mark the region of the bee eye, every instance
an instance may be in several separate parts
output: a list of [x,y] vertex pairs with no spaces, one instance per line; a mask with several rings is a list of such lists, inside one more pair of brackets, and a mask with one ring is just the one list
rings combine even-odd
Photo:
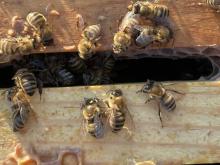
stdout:
[[112,95],[110,98],[111,99],[113,99]]

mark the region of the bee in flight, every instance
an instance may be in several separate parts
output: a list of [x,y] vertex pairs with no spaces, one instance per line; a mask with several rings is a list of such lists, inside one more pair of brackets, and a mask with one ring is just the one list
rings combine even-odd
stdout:
[[170,89],[166,89],[163,85],[162,83],[156,82],[151,80],[147,80],[147,81],[143,87],[142,88],[142,89],[137,91],[137,93],[142,93],[147,94],[148,99],[144,102],[147,103],[153,100],[154,100],[158,102],[159,112],[159,117],[161,124],[162,128],[163,126],[163,124],[161,114],[161,105],[169,112],[174,110],[176,107],[176,102],[174,96],[170,93],[168,91],[174,92],[180,94],[185,94],[180,92],[179,92],[175,90]]
[[[104,115],[106,115],[108,119],[107,120],[109,123],[112,132],[116,133],[123,129],[123,128],[127,129],[129,134],[132,135],[132,130],[133,132],[134,126],[133,119],[129,111],[125,102],[123,94],[121,90],[119,89],[115,89],[117,90],[110,90],[106,93],[107,97],[106,101],[105,99],[105,103],[106,103],[108,108]],[[124,126],[126,121],[129,125],[130,124],[128,128]]]
[[102,109],[100,103],[101,101],[97,98],[84,98],[84,102],[82,104],[81,108],[83,116],[83,128],[84,132],[85,132],[96,138],[100,138],[103,137],[104,133],[104,127],[102,119],[102,115],[103,115]]

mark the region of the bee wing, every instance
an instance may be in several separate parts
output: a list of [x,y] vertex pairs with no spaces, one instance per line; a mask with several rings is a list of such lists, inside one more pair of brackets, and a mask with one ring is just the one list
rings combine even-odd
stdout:
[[20,110],[20,116],[24,124],[27,120],[29,115],[29,111],[28,108],[26,108],[22,106]]
[[81,114],[82,117],[81,118],[80,131],[80,135],[83,137],[87,136],[86,125],[86,121]]
[[133,118],[133,117],[130,112],[127,106],[128,105],[124,105],[125,115],[126,113],[125,127],[128,131],[128,132],[131,137],[134,133],[135,129],[135,124]]

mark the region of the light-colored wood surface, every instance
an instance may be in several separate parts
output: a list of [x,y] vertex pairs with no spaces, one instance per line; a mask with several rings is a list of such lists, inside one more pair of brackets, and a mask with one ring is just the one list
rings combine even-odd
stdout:
[[[59,17],[49,16],[48,19],[53,28],[55,42],[55,46],[48,47],[44,52],[52,52],[75,51],[77,47],[72,50],[64,49],[65,47],[77,45],[79,41],[81,31],[77,29],[76,14],[81,14],[88,25],[101,23],[103,30],[103,36],[100,41],[101,45],[98,49],[101,51],[104,50],[112,50],[112,41],[114,33],[117,31],[118,21],[127,11],[127,6],[130,2],[130,0],[105,0],[101,1],[97,0],[83,0],[85,1],[77,0],[52,0],[54,1],[46,0],[6,0],[0,2],[0,17],[1,21],[0,26],[0,36],[5,38],[7,31],[11,26],[11,18],[16,15],[25,18],[28,13],[32,11],[39,11],[46,15],[48,15],[46,8],[50,11],[50,9],[54,9],[61,13]],[[175,38],[174,47],[186,47],[205,46],[209,46],[214,44],[219,45],[220,43],[220,37],[219,24],[220,14],[206,5],[205,5],[203,0],[161,0],[160,3],[166,5],[170,8],[171,12],[170,18],[175,25]],[[136,50],[136,48],[131,48],[125,55],[132,55]],[[104,16],[106,19],[100,23],[98,19],[99,16]],[[167,45],[163,45],[162,47],[173,47],[172,43],[168,43]],[[42,53],[39,49],[36,53]],[[139,52],[146,52],[146,50],[142,50]],[[198,3],[203,3],[202,6]]]
[[[144,95],[135,93],[144,84],[134,84],[107,86],[81,87],[48,89],[44,89],[41,102],[38,94],[31,98],[31,102],[34,108],[35,118],[31,117],[27,128],[27,132],[22,134],[16,133],[12,133],[9,124],[7,106],[3,100],[0,101],[1,108],[0,109],[0,160],[3,160],[8,153],[12,152],[14,145],[19,141],[24,146],[33,145],[38,153],[42,156],[48,155],[54,155],[57,149],[68,147],[81,147],[84,153],[85,164],[106,164],[126,164],[127,159],[134,158],[138,161],[154,160],[163,164],[170,164],[173,162],[179,162],[173,164],[190,163],[205,163],[220,162],[220,100],[220,82],[181,82],[168,87],[179,91],[183,91],[187,94],[183,96],[174,95],[177,99],[177,107],[175,111],[170,113],[163,111],[164,128],[162,129],[159,122],[157,107],[155,103],[144,104],[145,99]],[[88,136],[84,136],[81,132],[80,104],[84,97],[95,97],[104,98],[105,92],[119,87],[123,91],[129,109],[133,117],[135,124],[134,139],[129,139],[125,130],[117,134],[108,131],[103,138],[98,140]]]

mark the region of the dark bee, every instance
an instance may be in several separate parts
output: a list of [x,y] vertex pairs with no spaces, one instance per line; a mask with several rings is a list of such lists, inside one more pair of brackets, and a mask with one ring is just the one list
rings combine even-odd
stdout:
[[56,85],[67,86],[71,85],[75,83],[75,79],[74,75],[65,68],[62,66],[58,66],[56,67],[55,67],[51,69],[52,75],[54,75],[54,77],[57,81],[58,84]]
[[106,73],[110,73],[114,67],[115,63],[115,60],[112,54],[108,55],[107,54],[103,61],[103,72]]
[[111,80],[108,73],[104,73],[103,70],[99,69],[95,70],[90,70],[84,73],[83,76],[83,81],[85,85],[93,85],[108,84],[112,81]]
[[29,69],[24,68],[23,69],[19,69],[16,73],[12,79],[15,80],[15,83],[17,87],[22,89],[27,95],[32,96],[33,96],[37,88],[37,81],[35,75],[28,70]]
[[[112,130],[112,132],[116,133],[122,129],[122,128],[126,128],[124,127],[127,116],[128,118],[127,113],[131,117],[124,100],[122,91],[119,89],[115,89],[117,90],[111,90],[107,92],[107,98],[105,102],[107,104],[108,108],[107,113],[106,111],[108,118],[109,124]],[[132,118],[131,120],[133,121]]]
[[40,39],[43,45],[48,46],[52,44],[54,42],[52,30],[49,26],[48,24],[46,25],[45,26],[45,27],[40,30]]
[[10,105],[12,113],[12,127],[14,132],[20,131],[24,129],[29,117],[29,114],[32,109],[28,99],[25,93],[20,89],[16,87],[14,87],[10,89],[6,92],[6,97],[10,103]]
[[99,138],[103,137],[104,133],[104,126],[102,120],[102,110],[100,106],[100,100],[96,98],[84,98],[84,101],[81,107],[82,112],[83,116],[83,121],[84,125],[83,128],[86,132],[87,133],[94,137]]
[[215,9],[220,9],[220,1],[218,0],[206,0],[205,2],[210,6]]
[[168,91],[170,91],[175,92],[179,94],[183,94],[183,93],[173,90],[169,89],[165,89],[162,83],[157,82],[150,80],[148,80],[141,90],[137,91],[137,93],[141,92],[147,94],[148,99],[147,99],[145,103],[147,103],[151,101],[152,100],[156,100],[158,102],[159,108],[159,117],[162,127],[163,127],[162,119],[161,115],[160,104],[168,111],[173,111],[176,107],[176,103],[175,99],[173,95],[167,92]]
[[67,65],[71,72],[76,73],[83,73],[85,71],[86,67],[85,63],[78,55],[74,55],[72,56],[71,56],[67,63]]

